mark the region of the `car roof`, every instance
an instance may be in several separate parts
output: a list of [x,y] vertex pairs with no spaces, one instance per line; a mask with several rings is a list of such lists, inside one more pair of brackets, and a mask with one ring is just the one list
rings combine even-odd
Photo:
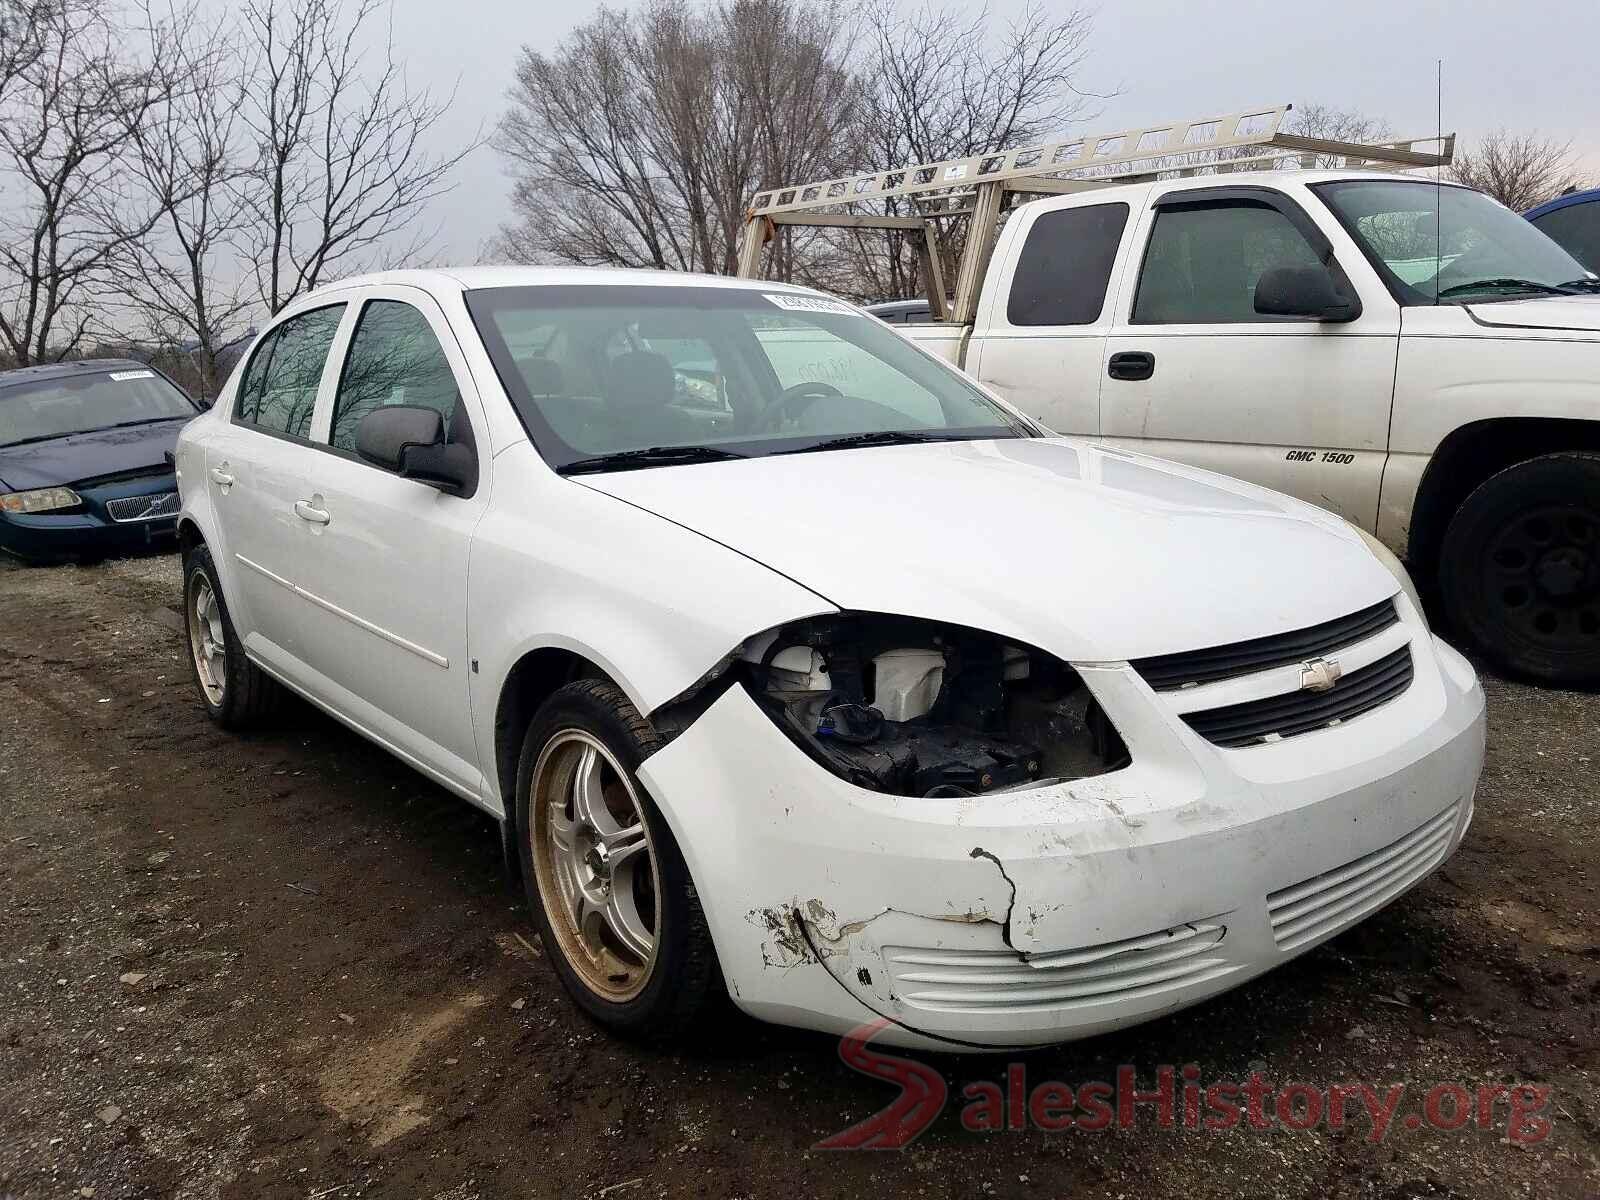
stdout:
[[1600,201],[1600,188],[1596,188],[1562,195],[1526,211],[1523,215],[1530,220],[1570,206]]
[[311,294],[316,295],[356,287],[382,285],[411,285],[427,290],[442,289],[469,290],[512,287],[562,285],[634,286],[699,286],[769,291],[782,290],[814,295],[824,294],[798,285],[770,281],[667,270],[603,267],[506,265],[447,267],[425,270],[394,270],[350,277]]
[[65,377],[125,369],[153,370],[149,364],[126,358],[98,358],[45,364],[0,371],[0,389],[18,385]]

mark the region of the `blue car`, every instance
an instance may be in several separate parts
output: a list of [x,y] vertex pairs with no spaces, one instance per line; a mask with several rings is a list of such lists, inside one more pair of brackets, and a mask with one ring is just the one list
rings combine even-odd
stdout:
[[1560,245],[1590,271],[1600,273],[1600,188],[1564,195],[1536,207],[1524,214],[1529,221]]
[[182,426],[201,409],[163,373],[137,361],[100,359],[0,371],[0,552],[34,563],[92,558],[175,545],[178,493],[170,455]]

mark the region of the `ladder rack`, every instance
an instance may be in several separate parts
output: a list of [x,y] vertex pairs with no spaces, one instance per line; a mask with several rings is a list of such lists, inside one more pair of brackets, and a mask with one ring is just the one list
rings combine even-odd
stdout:
[[[947,308],[935,222],[969,218],[968,235],[958,268],[951,318],[963,324],[972,318],[978,289],[997,235],[997,225],[1007,197],[1067,194],[1119,184],[1213,173],[1314,166],[1320,158],[1339,158],[1345,167],[1379,166],[1401,170],[1447,165],[1453,158],[1454,134],[1369,144],[1295,135],[1281,128],[1291,105],[1285,104],[1193,120],[1073,137],[1010,149],[764,190],[755,194],[747,207],[736,272],[746,278],[760,278],[764,244],[775,236],[777,225],[899,230],[913,235],[934,320],[945,320]],[[902,201],[914,212],[883,212],[889,201]],[[1418,143],[1439,142],[1438,152],[1417,150]]]

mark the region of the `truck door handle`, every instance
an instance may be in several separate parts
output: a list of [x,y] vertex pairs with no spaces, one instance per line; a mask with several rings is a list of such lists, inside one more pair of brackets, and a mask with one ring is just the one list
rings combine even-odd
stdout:
[[218,468],[211,468],[209,472],[210,479],[216,484],[221,487],[226,488],[232,485],[235,481],[234,476]]
[[1113,379],[1128,381],[1142,381],[1152,377],[1155,369],[1155,356],[1148,352],[1138,351],[1134,352],[1120,352],[1112,355],[1108,362],[1108,376]]
[[313,524],[320,525],[326,525],[330,523],[331,517],[327,511],[314,505],[311,501],[297,500],[294,505],[294,510],[297,516]]

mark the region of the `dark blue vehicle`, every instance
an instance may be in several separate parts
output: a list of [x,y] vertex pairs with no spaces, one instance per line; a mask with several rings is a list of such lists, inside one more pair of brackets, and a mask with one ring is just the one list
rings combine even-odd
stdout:
[[0,551],[30,562],[91,558],[174,544],[179,501],[173,466],[168,456],[183,425],[201,409],[163,373],[137,361],[100,359],[0,371]]
[[1531,209],[1524,216],[1589,270],[1600,274],[1600,188],[1586,191],[1569,193]]

